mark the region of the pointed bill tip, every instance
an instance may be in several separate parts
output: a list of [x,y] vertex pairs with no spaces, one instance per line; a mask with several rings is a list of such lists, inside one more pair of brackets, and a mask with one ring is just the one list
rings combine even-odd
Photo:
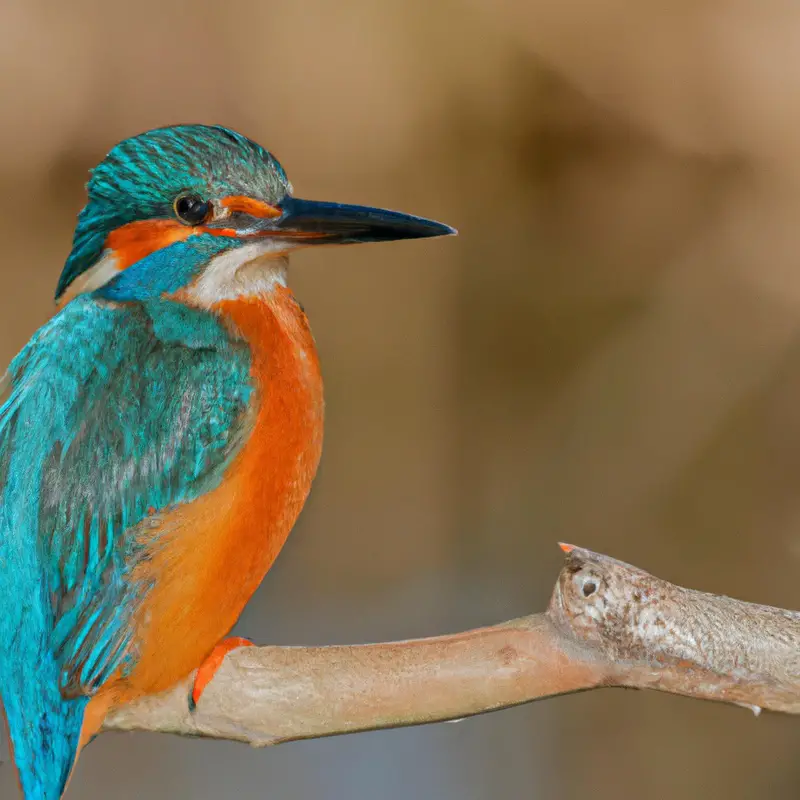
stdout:
[[571,553],[575,548],[577,546],[562,542],[558,542],[558,545],[563,552],[567,554]]

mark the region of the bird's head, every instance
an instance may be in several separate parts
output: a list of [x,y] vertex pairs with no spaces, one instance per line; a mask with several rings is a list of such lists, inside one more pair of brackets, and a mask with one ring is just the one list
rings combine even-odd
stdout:
[[214,280],[205,282],[208,291],[248,293],[246,275],[258,276],[259,270],[241,270],[249,262],[282,256],[295,247],[314,244],[371,242],[445,235],[456,232],[448,226],[422,218],[376,208],[296,199],[282,166],[268,151],[244,136],[220,126],[186,125],[153,130],[120,142],[94,170],[88,185],[88,202],[79,215],[72,248],[57,286],[56,300],[63,304],[76,294],[101,288],[113,299],[136,299],[174,292],[200,280],[211,264],[215,264]]

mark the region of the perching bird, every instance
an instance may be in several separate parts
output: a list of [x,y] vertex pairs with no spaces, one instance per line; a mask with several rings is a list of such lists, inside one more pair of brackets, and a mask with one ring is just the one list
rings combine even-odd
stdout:
[[322,382],[315,347],[304,312],[287,287],[287,253],[295,247],[317,244],[371,242],[452,234],[454,229],[433,221],[381,209],[297,200],[279,162],[258,144],[224,127],[192,125],[154,130],[119,143],[95,169],[56,294],[61,310],[32,337],[8,368],[8,398],[0,411],[0,690],[25,800],[54,800],[61,797],[79,751],[99,729],[109,708],[168,688],[199,667],[195,700],[229,645],[221,644],[277,555],[305,502],[320,457],[323,422]]

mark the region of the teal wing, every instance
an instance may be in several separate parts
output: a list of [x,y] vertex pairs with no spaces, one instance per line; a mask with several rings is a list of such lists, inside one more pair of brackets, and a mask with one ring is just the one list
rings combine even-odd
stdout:
[[132,580],[132,569],[150,557],[158,541],[136,535],[150,514],[190,501],[217,485],[245,437],[251,386],[249,348],[231,339],[212,315],[164,300],[118,305],[86,297],[76,299],[39,331],[10,367],[10,396],[0,412],[0,488],[3,504],[0,526],[0,556],[10,557],[17,576],[5,574],[0,560],[0,591],[25,591],[34,585],[45,602],[21,623],[29,633],[39,626],[58,667],[61,693],[68,698],[92,693],[119,667],[136,661],[131,618],[153,584]]

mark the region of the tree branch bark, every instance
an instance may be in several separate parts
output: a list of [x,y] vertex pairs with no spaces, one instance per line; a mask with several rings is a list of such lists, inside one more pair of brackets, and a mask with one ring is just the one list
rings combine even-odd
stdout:
[[800,714],[800,613],[749,603],[678,587],[623,562],[580,548],[561,545],[567,555],[547,611],[498,625],[430,639],[356,646],[241,648],[228,655],[192,714],[187,704],[192,677],[168,692],[116,710],[107,719],[103,730],[143,730],[235,740],[261,746],[301,739],[460,718],[560,694],[603,687],[651,689],[771,711]]

